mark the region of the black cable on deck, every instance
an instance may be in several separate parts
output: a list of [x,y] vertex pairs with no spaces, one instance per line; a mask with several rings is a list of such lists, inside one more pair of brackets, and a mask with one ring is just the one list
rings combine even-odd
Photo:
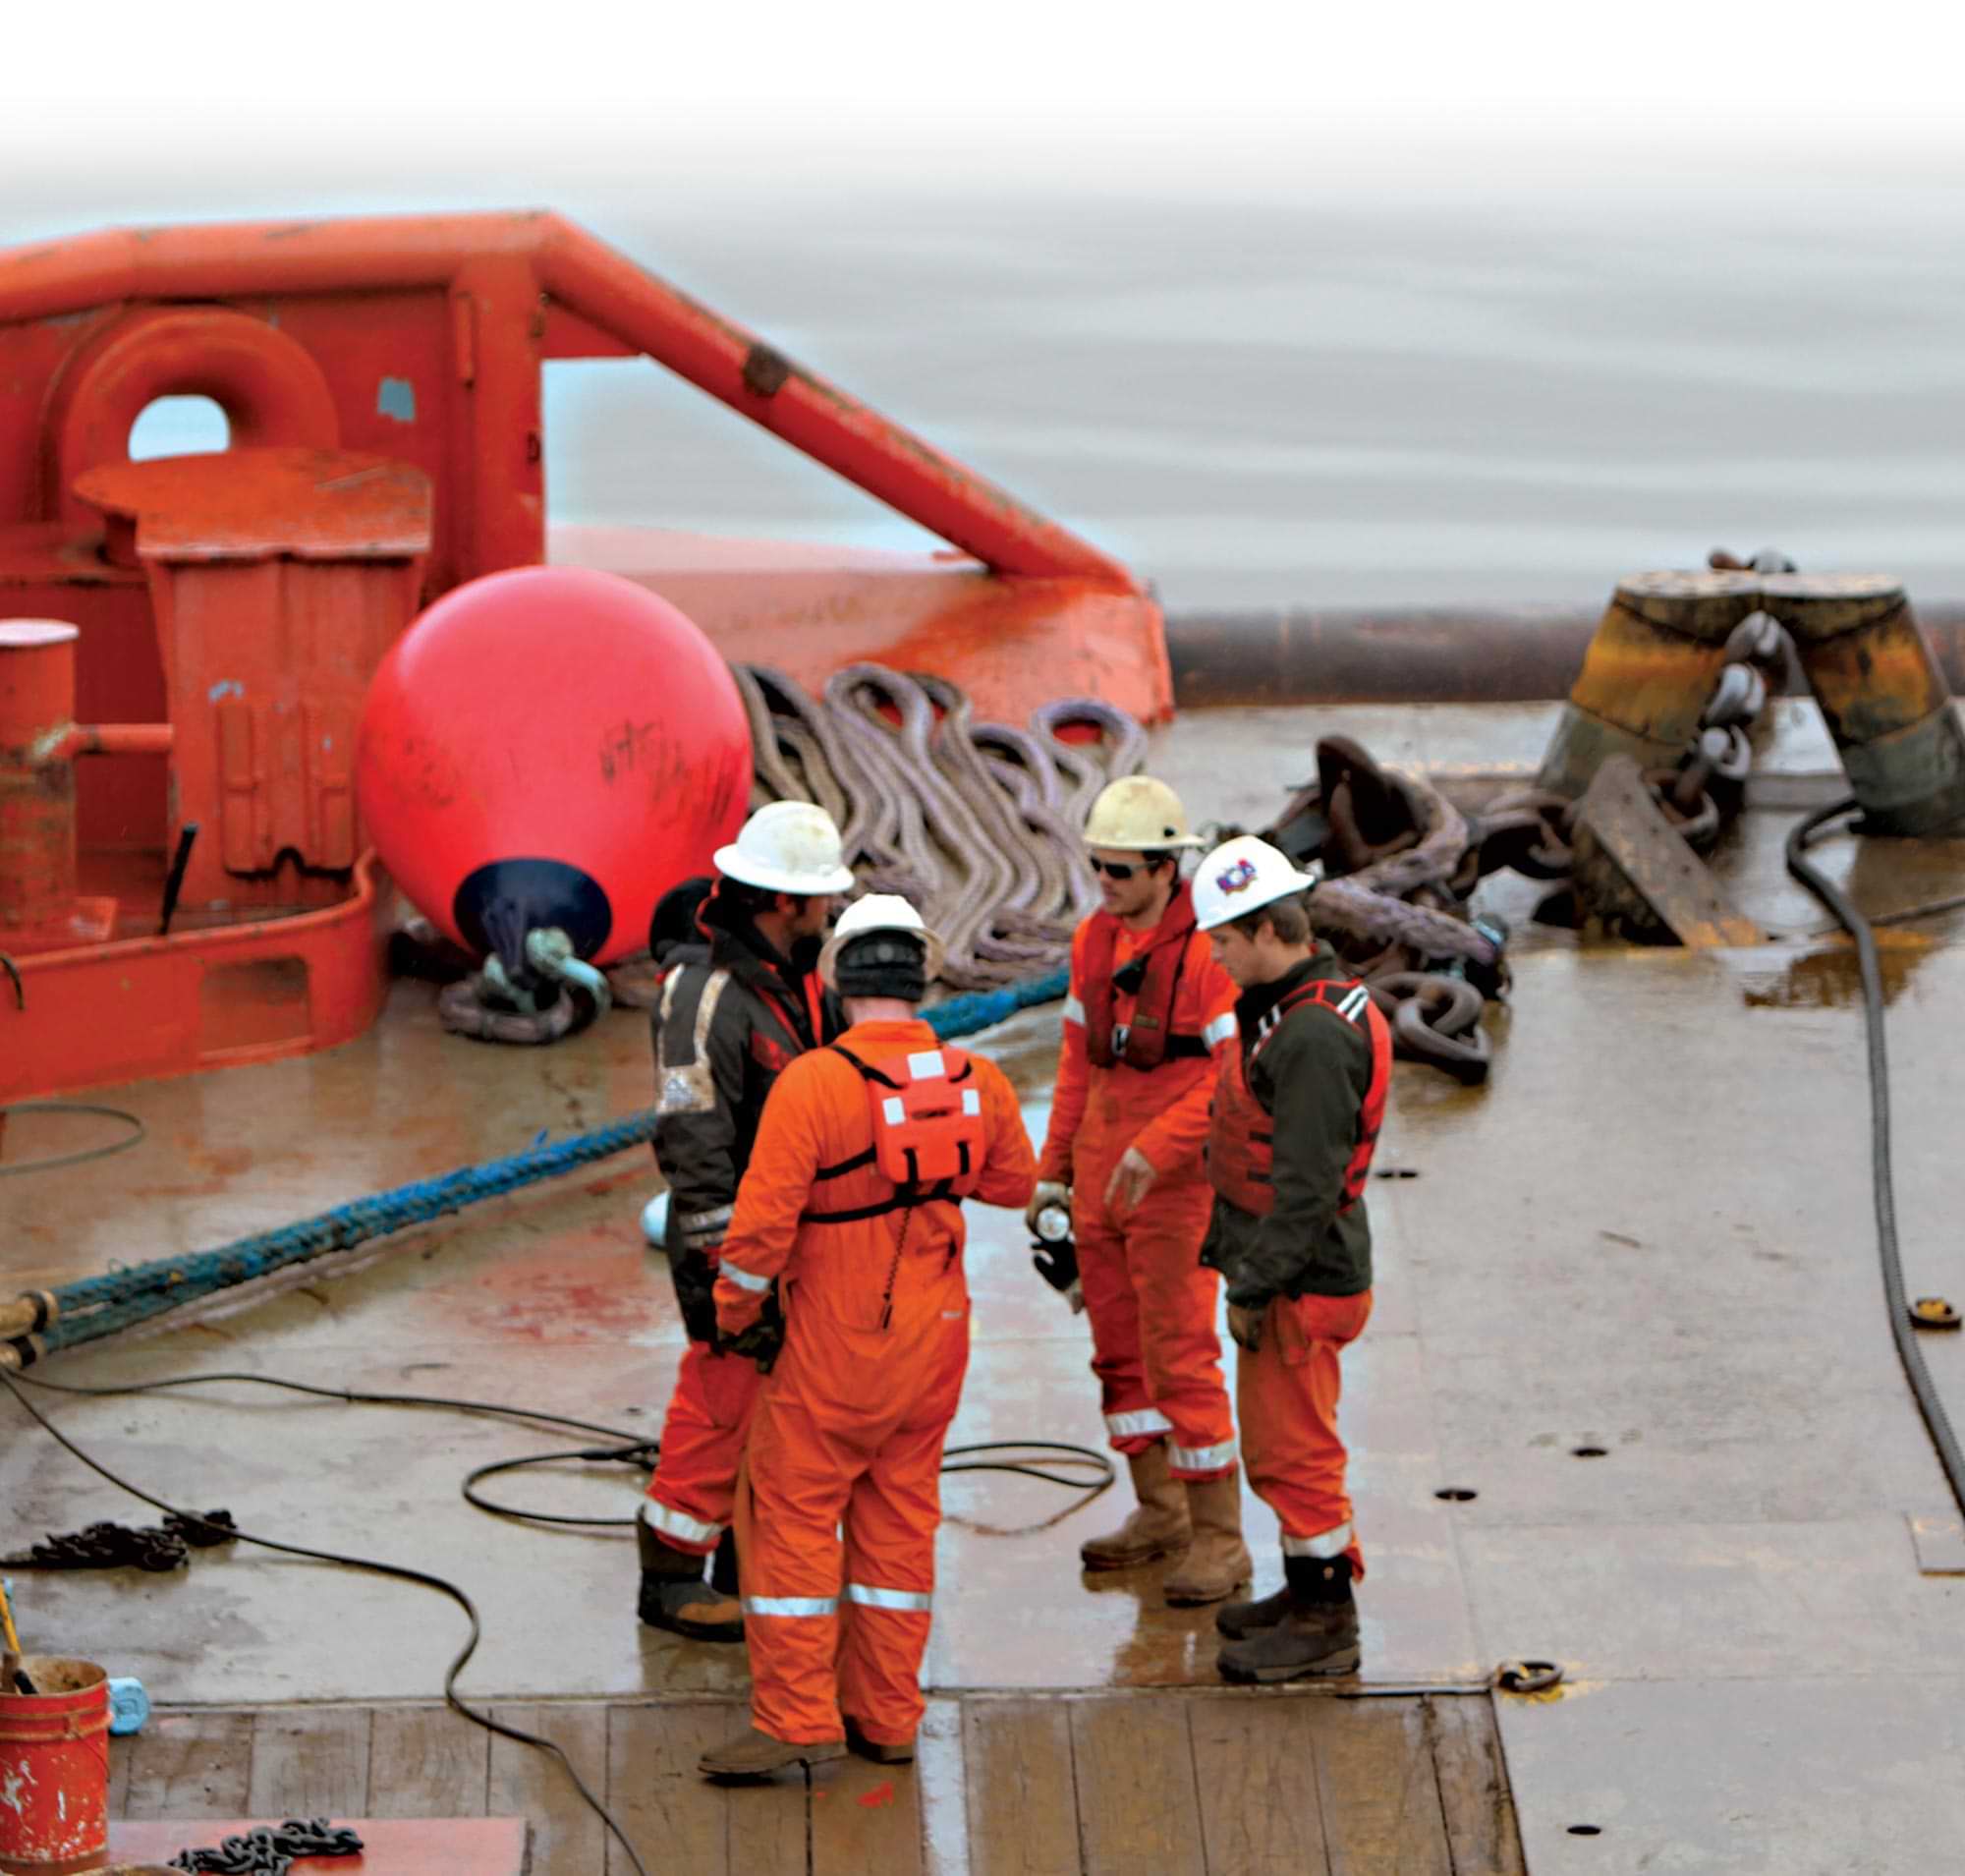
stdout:
[[1880,961],[1870,922],[1805,856],[1806,848],[1829,824],[1855,812],[1859,805],[1850,798],[1815,813],[1793,827],[1786,844],[1787,870],[1826,907],[1855,940],[1859,959],[1866,1019],[1872,1114],[1873,1182],[1878,1241],[1890,1324],[1899,1358],[1960,1510],[1965,1512],[1965,1460],[1942,1400],[1934,1387],[1911,1322],[1903,1279],[1894,1201],[1884,1003]]

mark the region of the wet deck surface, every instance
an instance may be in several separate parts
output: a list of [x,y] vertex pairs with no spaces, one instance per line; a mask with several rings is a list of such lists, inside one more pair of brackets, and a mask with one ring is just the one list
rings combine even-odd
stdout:
[[[1347,1365],[1345,1415],[1371,1577],[1361,1596],[1368,1685],[1465,1683],[1509,1655],[1559,1659],[1571,1677],[1559,1699],[1501,1702],[1499,1723],[1532,1870],[1946,1868],[1965,1837],[1965,1576],[1920,1574],[1909,1519],[1956,1514],[1891,1349],[1873,1241],[1861,1011],[1847,948],[1823,938],[1714,955],[1590,949],[1566,934],[1525,934],[1486,1091],[1402,1064],[1379,1159],[1421,1176],[1373,1188],[1378,1309]],[[598,1124],[648,1100],[646,1027],[629,1014],[551,1052],[499,1051],[442,1036],[427,987],[402,984],[375,1035],[318,1058],[102,1094],[149,1122],[144,1145],[83,1169],[0,1183],[8,1277],[24,1286],[222,1242],[364,1193]],[[482,1420],[294,1400],[217,1386],[194,1394],[56,1404],[65,1427],[170,1499],[232,1508],[249,1529],[418,1563],[468,1580],[488,1627],[465,1687],[482,1699],[628,1701],[741,1692],[741,1659],[638,1626],[628,1538],[495,1524],[457,1499],[468,1466],[568,1442]],[[49,1364],[51,1378],[95,1383],[231,1366],[339,1385],[523,1400],[630,1431],[654,1430],[683,1340],[664,1274],[642,1247],[635,1220],[654,1181],[641,1153],[446,1221],[148,1336]],[[203,1707],[428,1700],[462,1624],[416,1590],[263,1556],[210,1553],[182,1576],[20,1577],[24,1621],[144,1681],[159,1702]],[[1210,1684],[1210,1615],[1161,1607],[1153,1570],[1082,1579],[1076,1544],[1117,1512],[1034,1483],[985,1474],[950,1479],[927,1681],[946,1701]],[[1191,718],[1162,736],[1154,762],[1204,818],[1265,820],[1331,729],[1452,779],[1532,769],[1552,712],[1511,710],[1242,711]],[[1888,953],[1900,1215],[1910,1291],[1965,1296],[1965,1246],[1955,1230],[1965,966],[1949,915],[1899,928]],[[1018,1221],[978,1208],[971,1222],[976,1349],[955,1440],[1101,1440],[1085,1329],[1030,1272]],[[21,1538],[133,1510],[8,1411],[0,1496]],[[1965,891],[1965,847],[1837,841],[1824,859],[1875,912]],[[1750,812],[1718,868],[1743,909],[1783,935],[1819,931],[1824,915],[1781,872],[1786,809]],[[1791,705],[1759,771],[1764,802],[1832,799],[1820,724]],[[497,1482],[516,1503],[625,1515],[638,1486],[627,1472],[574,1467]],[[989,1038],[1042,1123],[1056,1014],[1037,1010]],[[1965,1421],[1965,1340],[1923,1342],[1954,1421]],[[8,1158],[81,1142],[80,1123],[16,1120]],[[1250,1502],[1260,1589],[1276,1580],[1273,1519]]]
[[[1316,1696],[1161,1694],[937,1699],[930,1705],[915,1766],[878,1767],[854,1758],[745,1790],[711,1786],[694,1775],[696,1756],[745,1725],[748,1710],[737,1701],[588,1702],[499,1706],[496,1717],[557,1742],[637,1842],[650,1866],[716,1876],[1130,1876],[1147,1870],[1200,1876],[1329,1876],[1394,1870],[1418,1876],[1508,1876],[1522,1868],[1490,1709],[1484,1698],[1347,1700]],[[435,1707],[353,1707],[172,1713],[112,1749],[112,1815],[125,1820],[278,1818],[283,1808],[339,1819],[522,1816],[532,1819],[532,1876],[622,1876],[631,1865],[564,1780],[533,1754]],[[216,1841],[194,1827],[170,1832],[171,1848]]]

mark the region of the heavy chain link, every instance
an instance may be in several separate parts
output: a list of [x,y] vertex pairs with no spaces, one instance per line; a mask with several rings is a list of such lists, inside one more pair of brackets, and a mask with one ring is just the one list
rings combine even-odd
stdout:
[[257,1827],[248,1832],[223,1838],[217,1848],[188,1848],[172,1857],[166,1867],[212,1876],[285,1876],[300,1857],[359,1856],[365,1847],[354,1828],[333,1826],[326,1817],[304,1821],[289,1819],[277,1827]]
[[195,1519],[168,1512],[160,1526],[130,1527],[106,1521],[92,1524],[77,1532],[49,1535],[25,1552],[0,1559],[0,1566],[28,1569],[95,1569],[133,1567],[159,1574],[185,1566],[191,1549],[210,1548],[233,1541],[235,1534],[231,1512],[221,1508]]
[[[1645,770],[1645,780],[1667,820],[1697,853],[1711,853],[1723,829],[1742,810],[1753,760],[1751,733],[1768,705],[1773,679],[1784,672],[1788,657],[1787,636],[1777,621],[1765,611],[1755,611],[1736,625],[1725,646],[1725,660],[1696,731],[1675,766]],[[1464,894],[1488,874],[1505,868],[1553,887],[1537,909],[1538,921],[1573,927],[1581,918],[1569,881],[1573,870],[1573,838],[1580,803],[1547,791],[1527,788],[1497,797],[1471,823],[1469,846],[1452,885]]]

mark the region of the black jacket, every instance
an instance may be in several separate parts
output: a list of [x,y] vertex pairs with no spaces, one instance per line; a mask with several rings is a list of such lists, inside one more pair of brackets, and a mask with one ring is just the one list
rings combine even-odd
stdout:
[[1329,1011],[1308,1004],[1289,1012],[1249,1066],[1262,1018],[1288,992],[1313,979],[1345,982],[1352,975],[1321,942],[1307,960],[1281,980],[1243,993],[1236,1010],[1250,1092],[1273,1120],[1273,1210],[1260,1219],[1217,1195],[1201,1260],[1228,1277],[1228,1301],[1240,1307],[1261,1308],[1276,1295],[1354,1295],[1372,1286],[1371,1233],[1364,1197],[1340,1214],[1345,1175],[1359,1137],[1360,1118],[1372,1076],[1372,1049],[1367,1033]]
[[702,908],[699,928],[708,941],[671,947],[658,961],[667,967],[660,1005],[652,1017],[656,1112],[653,1152],[671,1194],[665,1245],[686,1329],[693,1340],[714,1341],[713,1267],[711,1255],[724,1239],[766,1098],[780,1071],[800,1053],[840,1034],[843,1028],[836,998],[823,996],[815,1034],[808,996],[819,945],[802,941],[793,960],[778,955],[749,920],[733,917],[713,896]]

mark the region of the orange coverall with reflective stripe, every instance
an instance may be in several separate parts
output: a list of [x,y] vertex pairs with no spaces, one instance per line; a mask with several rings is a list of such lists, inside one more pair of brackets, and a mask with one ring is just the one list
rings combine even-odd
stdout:
[[[1096,1068],[1089,1060],[1085,1027],[1089,919],[1076,932],[1052,1112],[1039,1176],[1071,1185],[1074,1234],[1108,1436],[1113,1450],[1135,1455],[1164,1437],[1173,1473],[1191,1480],[1221,1476],[1234,1461],[1234,1432],[1216,1329],[1219,1277],[1198,1263],[1214,1197],[1202,1159],[1216,1072],[1235,1040],[1236,987],[1213,957],[1206,934],[1191,934],[1171,1011],[1171,1033],[1205,1037],[1212,1054],[1170,1059],[1146,1072],[1122,1064]],[[1143,1202],[1123,1217],[1108,1211],[1104,1194],[1113,1170],[1128,1147],[1137,1148],[1157,1173]],[[1120,928],[1113,968],[1120,971],[1153,937]],[[1115,990],[1114,1024],[1129,1024],[1139,999]]]
[[[869,1738],[893,1744],[913,1737],[924,1708],[918,1675],[929,1628],[942,1444],[960,1398],[969,1351],[969,1302],[961,1256],[966,1233],[959,1204],[941,1200],[857,1222],[820,1223],[804,1215],[881,1204],[896,1190],[870,1164],[818,1182],[816,1172],[863,1155],[874,1140],[867,1081],[841,1053],[822,1048],[790,1064],[771,1093],[724,1244],[715,1293],[720,1330],[734,1336],[754,1320],[772,1278],[780,1279],[787,1319],[786,1347],[758,1393],[738,1490],[736,1519],[757,1728],[790,1743],[840,1738],[847,1714]],[[1035,1160],[1013,1090],[995,1064],[972,1056],[986,1139],[975,1198],[1021,1209],[1035,1190]],[[863,1060],[887,1072],[905,1055],[940,1047],[926,1023],[886,1021],[856,1024],[839,1041]]]

